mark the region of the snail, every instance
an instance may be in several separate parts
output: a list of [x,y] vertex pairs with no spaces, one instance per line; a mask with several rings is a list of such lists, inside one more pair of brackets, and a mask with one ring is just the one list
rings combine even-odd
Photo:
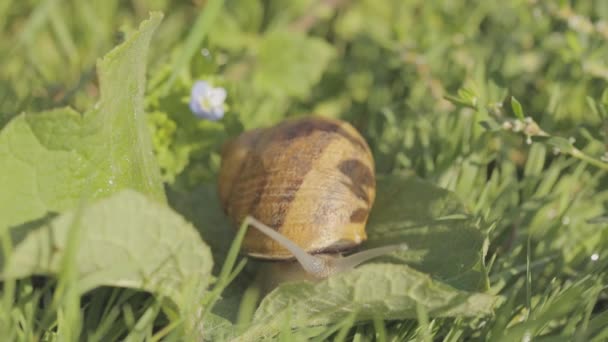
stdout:
[[[401,249],[403,245],[379,247],[344,257],[340,254],[350,250],[366,240],[365,226],[375,198],[375,174],[373,156],[366,142],[353,126],[343,121],[319,117],[306,117],[297,119],[289,119],[269,128],[256,129],[245,132],[223,146],[219,178],[219,196],[224,211],[237,226],[243,224],[257,229],[248,229],[241,249],[253,258],[280,261],[296,260],[311,278],[321,278],[350,269],[370,259]],[[280,269],[284,264],[275,263]]]

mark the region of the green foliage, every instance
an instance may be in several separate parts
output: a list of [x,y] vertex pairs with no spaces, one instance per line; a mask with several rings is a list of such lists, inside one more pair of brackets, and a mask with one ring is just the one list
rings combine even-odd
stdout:
[[[258,47],[259,51],[256,57],[256,68],[252,78],[253,86],[260,91],[275,96],[291,96],[301,98],[307,96],[312,86],[318,82],[329,61],[333,54],[333,48],[322,39],[307,37],[303,34],[280,31],[268,32],[262,39]],[[293,66],[291,61],[299,61]]]
[[156,15],[142,27],[141,31],[135,34],[123,45],[113,50],[98,63],[101,97],[96,106],[82,115],[69,108],[52,110],[33,114],[29,113],[16,116],[0,133],[0,162],[4,170],[0,185],[5,190],[0,193],[0,228],[36,219],[49,211],[60,211],[75,207],[84,199],[94,199],[103,197],[125,188],[134,188],[160,201],[165,201],[156,161],[153,155],[143,107],[145,64],[141,63],[141,58],[146,56],[152,34],[160,21],[160,16]]
[[353,271],[335,276],[313,285],[309,283],[283,285],[264,298],[253,318],[253,325],[240,337],[246,341],[255,341],[266,336],[272,336],[278,333],[286,317],[290,317],[287,324],[292,328],[321,325],[337,322],[352,313],[359,320],[368,320],[378,316],[388,320],[416,318],[416,304],[420,305],[434,316],[478,316],[491,312],[497,299],[493,296],[479,293],[473,294],[464,292],[432,280],[429,276],[404,266],[381,264],[361,266]]
[[[416,318],[416,305],[420,304],[434,316],[450,316],[457,315],[472,316],[491,312],[499,297],[477,291],[486,290],[487,277],[483,263],[483,236],[454,194],[411,176],[393,175],[379,178],[377,199],[367,229],[369,239],[362,248],[406,242],[408,251],[394,253],[382,263],[370,265],[316,284],[292,284],[281,287],[265,298],[252,318],[251,327],[243,332],[243,339],[252,340],[278,333],[284,323],[296,328],[322,324],[336,323],[348,313],[356,313],[354,321],[364,321],[377,315],[389,319]],[[190,195],[175,194],[171,197],[176,206],[184,209],[183,214],[201,229],[201,233],[212,246],[217,246],[213,259],[225,263],[231,235],[231,224],[222,213],[214,189],[201,189]],[[215,312],[230,318],[243,310],[242,305],[256,269],[250,267],[224,293],[224,297],[215,308]],[[408,263],[420,271],[405,266],[391,265],[386,262]],[[375,297],[368,296],[368,291],[374,291]],[[201,203],[205,203],[204,207],[191,207]]]
[[487,280],[483,265],[484,261],[483,249],[484,237],[477,223],[466,212],[465,208],[455,194],[411,176],[398,175],[382,176],[377,179],[377,196],[374,208],[371,213],[367,228],[368,239],[363,246],[367,248],[404,242],[408,247],[408,252],[400,253],[399,258],[419,270],[431,274],[435,278],[464,290],[471,291],[485,289]]
[[78,245],[74,256],[77,272],[76,281],[81,294],[100,286],[116,286],[140,289],[155,293],[182,308],[202,300],[202,291],[210,281],[211,258],[209,249],[202,241],[196,230],[170,209],[131,190],[126,190],[83,208],[78,208],[36,225],[25,225],[13,229],[15,247],[9,258],[3,262],[2,279],[22,278],[34,275],[51,275],[59,273],[66,256],[71,227],[78,226]]
[[[214,340],[274,338],[285,340],[517,340],[530,339],[600,341],[607,339],[608,222],[608,73],[604,56],[608,55],[607,1],[513,1],[506,3],[474,0],[388,1],[245,0],[96,2],[44,0],[0,3],[0,239],[3,281],[0,316],[0,334],[10,340]],[[270,125],[287,117],[313,114],[347,119],[365,136],[374,154],[378,179],[377,199],[368,226],[369,239],[362,248],[405,242],[410,248],[319,283],[289,283],[262,298],[253,285],[260,262],[237,258],[239,240],[218,204],[216,182],[222,143],[246,129]],[[198,121],[188,109],[190,88],[197,79],[227,89],[226,116],[219,122]],[[160,19],[157,14],[136,30],[151,10],[163,10],[165,18],[152,38]]]

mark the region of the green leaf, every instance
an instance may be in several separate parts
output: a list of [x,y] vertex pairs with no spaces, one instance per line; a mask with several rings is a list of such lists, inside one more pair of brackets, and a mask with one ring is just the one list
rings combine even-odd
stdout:
[[225,319],[220,316],[210,313],[208,313],[203,319],[199,326],[199,336],[201,340],[208,341],[226,341],[230,339],[235,333],[235,328],[231,322]]
[[547,144],[548,144],[557,148],[562,152],[565,153],[569,153],[573,151],[573,147],[569,140],[562,137],[554,136],[547,140]]
[[521,120],[524,120],[525,117],[523,111],[522,107],[519,101],[513,96],[511,98],[511,106],[514,113],[517,118]]
[[253,78],[253,82],[256,88],[274,95],[288,95],[302,98],[306,96],[310,90],[320,79],[328,63],[335,53],[331,45],[319,38],[308,37],[300,33],[281,31],[273,31],[264,36],[259,48],[259,54],[257,58],[257,66]]
[[232,242],[236,235],[238,229],[226,216],[220,204],[218,195],[217,184],[203,184],[190,192],[168,191],[168,197],[172,207],[196,227],[201,235],[205,237],[205,241],[213,247],[212,253],[216,263],[216,270],[218,274],[221,269],[222,264],[226,258]]
[[484,287],[488,280],[482,267],[482,251],[484,237],[471,218],[467,215],[463,205],[455,194],[416,177],[405,175],[391,175],[377,177],[377,197],[367,227],[368,239],[362,248],[370,248],[383,245],[406,243],[410,250],[399,254],[409,265],[438,279],[464,290],[474,291]]
[[212,259],[210,251],[195,229],[180,216],[166,206],[132,190],[125,190],[77,210],[69,211],[43,224],[20,226],[12,230],[15,247],[8,260],[2,262],[2,279],[16,279],[36,275],[55,275],[60,272],[62,261],[65,256],[71,225],[78,224],[79,238],[75,261],[79,292],[83,293],[99,286],[125,287],[143,290],[168,298],[180,308],[190,305],[200,299],[211,278]]
[[41,216],[50,211],[61,211],[75,207],[82,198],[94,199],[106,196],[126,188],[133,188],[161,202],[165,199],[157,163],[154,157],[143,110],[143,98],[145,86],[145,64],[151,37],[161,20],[162,14],[153,14],[129,39],[106,55],[97,65],[98,69],[101,98],[93,109],[82,115],[68,108],[57,109],[35,114],[22,114],[14,118],[0,133],[0,164],[3,168],[0,178],[0,228],[25,222]]
[[253,341],[276,334],[279,330],[283,320],[288,316],[292,328],[327,324],[340,321],[349,314],[355,312],[359,321],[372,319],[376,316],[386,319],[395,319],[416,318],[416,305],[421,305],[431,316],[452,316],[456,315],[475,316],[490,313],[498,298],[492,295],[477,293],[469,293],[457,290],[447,285],[436,282],[429,276],[402,265],[376,264],[363,266],[352,271],[333,276],[316,284],[304,283],[284,284],[265,298],[256,312],[253,326],[240,337],[244,341]]
[[[228,220],[221,207],[217,192],[217,184],[204,184],[187,193],[172,191],[167,192],[172,206],[199,230],[201,236],[205,236],[205,240],[212,248],[212,253],[215,264],[213,273],[219,275],[226,260],[232,243],[235,237],[238,227]],[[241,297],[249,285],[254,282],[256,276],[255,269],[247,268],[240,273],[238,279],[234,281],[222,292],[222,296],[219,301],[213,308],[214,313],[234,321],[239,310],[239,305],[241,301]]]
[[472,106],[476,106],[478,97],[473,89],[466,87],[462,88],[457,91],[459,97]]
[[453,193],[411,176],[402,175],[378,176],[377,185],[377,198],[367,227],[368,241],[361,249],[387,244],[408,243],[409,251],[394,255],[411,266],[378,263],[362,266],[350,272],[336,275],[316,284],[304,282],[282,285],[266,297],[256,312],[252,328],[242,336],[243,340],[254,340],[277,333],[285,317],[290,317],[291,328],[336,323],[352,312],[357,313],[357,320],[368,320],[377,317],[384,319],[417,318],[417,305],[432,316],[476,316],[490,313],[497,301],[497,296],[474,292],[485,287],[487,280],[482,264],[484,237],[467,215],[462,204]]

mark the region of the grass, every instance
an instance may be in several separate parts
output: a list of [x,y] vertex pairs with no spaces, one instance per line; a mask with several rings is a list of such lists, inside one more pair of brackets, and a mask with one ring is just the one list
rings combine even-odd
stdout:
[[[148,65],[146,107],[156,152],[171,205],[200,229],[200,210],[209,210],[205,189],[215,189],[221,143],[247,128],[268,125],[290,116],[314,112],[350,121],[363,133],[372,148],[378,174],[410,172],[457,194],[488,240],[484,262],[489,276],[487,292],[504,297],[492,315],[473,317],[434,317],[420,305],[414,318],[394,320],[379,316],[358,322],[356,312],[332,324],[292,329],[286,316],[276,340],[483,341],[547,340],[600,341],[608,339],[608,176],[608,63],[608,5],[603,1],[540,1],[518,0],[507,3],[468,0],[452,1],[317,1],[239,0],[123,2],[41,1],[1,2],[0,8],[0,128],[21,112],[34,112],[68,104],[83,111],[93,106],[100,92],[94,75],[95,61],[112,48],[154,10],[164,11],[165,19],[153,39]],[[187,333],[199,327],[178,311],[167,310],[162,298],[131,289],[100,287],[80,296],[74,267],[79,221],[75,220],[62,267],[55,277],[33,277],[3,281],[0,335],[10,340],[126,340],[130,341],[195,339]],[[225,317],[233,319],[235,330],[246,331],[253,318],[257,295],[253,289],[244,297],[232,295],[245,289],[255,262],[237,261],[238,240],[232,245],[227,235],[202,235],[213,251],[215,283],[200,304],[205,327],[215,339],[227,338]],[[219,123],[197,121],[186,107],[191,85],[197,79],[206,79],[229,91],[225,118]],[[6,230],[2,234],[3,263],[9,263],[14,247]]]

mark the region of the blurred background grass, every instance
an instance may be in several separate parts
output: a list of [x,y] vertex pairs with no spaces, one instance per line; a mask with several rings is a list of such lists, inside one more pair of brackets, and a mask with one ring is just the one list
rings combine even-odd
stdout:
[[[166,17],[154,40],[148,66],[147,109],[159,161],[169,190],[187,195],[204,184],[214,184],[219,164],[219,148],[226,139],[247,128],[269,125],[289,116],[313,113],[349,120],[364,134],[373,149],[379,174],[409,170],[458,194],[475,216],[488,225],[492,291],[509,297],[496,316],[474,320],[434,320],[426,326],[437,339],[517,340],[529,333],[564,340],[602,340],[608,337],[607,259],[608,193],[605,161],[608,138],[608,92],[608,2],[602,0],[558,1],[522,0],[509,1],[439,0],[313,0],[139,1],[0,1],[0,128],[16,114],[67,105],[85,111],[95,103],[98,94],[95,63],[153,10],[162,10]],[[567,138],[578,149],[597,162],[593,165],[564,153],[537,136],[528,144],[525,136],[511,130],[486,130],[480,121],[497,127],[514,118],[511,97],[519,99],[524,113],[551,136]],[[189,111],[187,101],[192,83],[201,78],[228,89],[227,114],[221,122],[198,121]],[[397,340],[420,337],[420,327],[414,322],[388,322],[384,334]],[[379,330],[377,325],[354,327],[352,333],[370,337]],[[221,6],[211,11],[211,2]],[[196,24],[206,14],[204,24]]]

